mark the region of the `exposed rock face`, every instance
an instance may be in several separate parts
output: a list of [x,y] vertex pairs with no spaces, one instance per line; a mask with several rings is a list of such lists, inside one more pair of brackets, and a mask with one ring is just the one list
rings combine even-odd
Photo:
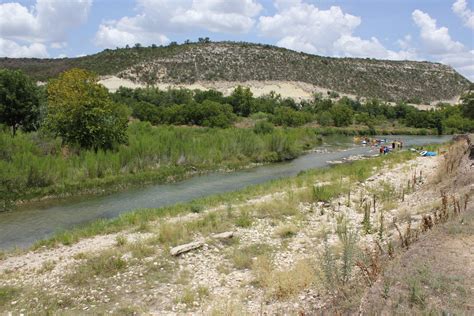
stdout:
[[288,81],[305,83],[342,93],[364,97],[378,97],[389,101],[404,99],[418,100],[426,102],[436,100],[449,100],[458,96],[468,87],[470,82],[450,67],[438,63],[403,61],[393,61],[353,58],[333,58],[310,55],[268,45],[221,42],[217,43],[175,45],[171,47],[106,50],[97,54],[78,58],[54,59],[14,59],[6,58],[0,59],[0,67],[21,69],[38,79],[43,80],[55,76],[60,72],[75,67],[89,69],[101,75],[117,75],[123,78],[146,84],[165,83],[193,83],[201,81]]

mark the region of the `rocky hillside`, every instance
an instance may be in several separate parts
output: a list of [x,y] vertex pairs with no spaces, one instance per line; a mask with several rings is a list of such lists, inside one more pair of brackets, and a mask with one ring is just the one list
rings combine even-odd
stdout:
[[243,43],[217,42],[219,43],[194,43],[161,47],[145,47],[110,50],[106,50],[97,54],[78,58],[50,59],[16,59],[4,58],[0,59],[0,67],[21,69],[38,80],[45,80],[56,75],[60,72],[73,67],[80,67],[94,71],[101,75],[112,75],[142,83],[150,84],[161,83],[188,84],[200,81],[287,81],[304,82],[321,88],[364,97],[376,97],[391,101],[403,99],[424,101],[447,100],[458,96],[468,87],[470,82],[450,67],[438,63],[347,58],[335,58],[316,56],[267,45]]

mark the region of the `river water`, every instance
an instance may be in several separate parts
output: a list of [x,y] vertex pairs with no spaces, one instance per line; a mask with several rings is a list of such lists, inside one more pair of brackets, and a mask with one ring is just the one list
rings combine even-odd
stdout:
[[[35,241],[46,238],[56,232],[88,223],[101,218],[114,218],[123,213],[142,208],[156,208],[193,200],[205,196],[237,190],[252,185],[283,177],[293,176],[304,170],[328,166],[327,161],[338,160],[354,155],[378,153],[378,149],[373,150],[369,147],[353,144],[352,137],[341,136],[325,137],[325,143],[317,148],[322,150],[309,153],[289,162],[261,166],[250,169],[228,173],[222,173],[216,172],[198,176],[177,183],[153,185],[124,191],[104,196],[74,198],[51,205],[34,206],[9,212],[0,213],[0,249],[5,250],[17,247],[23,248],[32,245]],[[428,144],[445,142],[449,140],[451,136],[382,136],[388,139],[403,139],[405,146],[420,146]]]

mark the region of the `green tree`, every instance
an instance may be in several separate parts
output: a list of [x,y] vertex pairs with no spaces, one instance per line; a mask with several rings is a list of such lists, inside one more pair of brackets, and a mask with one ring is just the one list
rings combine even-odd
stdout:
[[36,129],[39,124],[39,120],[40,110],[39,105],[38,90],[34,82],[27,76],[20,71],[1,69],[0,72],[0,122],[10,127],[14,137],[19,127],[27,131]]
[[328,111],[324,111],[320,113],[318,117],[318,123],[322,126],[329,126],[333,124],[333,120],[330,112]]
[[232,107],[235,113],[242,116],[248,116],[251,112],[253,95],[249,88],[245,88],[239,85],[233,92],[230,97]]
[[466,117],[470,119],[474,119],[474,88],[470,89],[467,93],[462,96],[461,101],[461,108],[464,115]]
[[107,89],[103,86],[97,83],[98,79],[96,75],[85,70],[77,69],[72,69],[61,74],[58,79],[54,79],[50,81],[47,88],[48,96],[48,114],[46,120],[46,124],[49,130],[62,138],[64,142],[77,145],[84,148],[103,149],[111,149],[116,145],[127,141],[126,131],[128,120],[128,109],[124,106],[113,102],[110,98]]
[[347,126],[351,124],[352,124],[353,111],[351,110],[349,106],[340,104],[336,104],[336,105],[332,107],[331,112],[332,116],[335,126],[340,127]]

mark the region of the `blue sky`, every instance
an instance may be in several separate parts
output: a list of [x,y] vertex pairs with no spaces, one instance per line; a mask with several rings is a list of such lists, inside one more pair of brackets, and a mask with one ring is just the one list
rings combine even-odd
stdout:
[[138,42],[148,46],[153,43],[166,45],[171,41],[182,42],[187,39],[195,40],[199,37],[209,37],[213,40],[238,40],[273,44],[318,55],[365,57],[400,60],[407,59],[441,62],[452,66],[472,81],[474,77],[474,23],[473,0],[303,0],[46,0],[32,0],[10,1],[0,0],[0,56],[15,57],[72,57],[99,52],[105,48],[121,47]]

